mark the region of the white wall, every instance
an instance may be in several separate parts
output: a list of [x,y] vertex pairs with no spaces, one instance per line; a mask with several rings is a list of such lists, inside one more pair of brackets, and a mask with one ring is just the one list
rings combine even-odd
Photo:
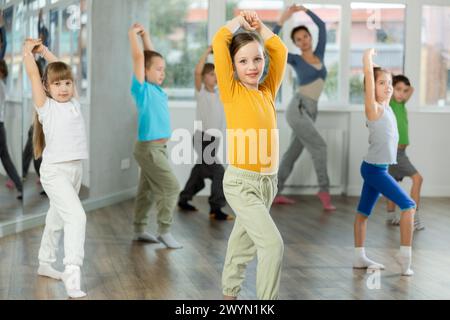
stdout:
[[95,199],[116,194],[135,187],[137,183],[137,164],[131,160],[131,168],[127,170],[121,170],[121,160],[126,159],[131,159],[136,135],[136,111],[129,91],[132,73],[131,61],[128,40],[128,30],[132,23],[137,20],[145,24],[149,19],[148,1],[143,0],[125,1],[115,1],[113,6],[110,0],[92,0],[91,43],[91,94],[89,120],[90,138],[90,198]]

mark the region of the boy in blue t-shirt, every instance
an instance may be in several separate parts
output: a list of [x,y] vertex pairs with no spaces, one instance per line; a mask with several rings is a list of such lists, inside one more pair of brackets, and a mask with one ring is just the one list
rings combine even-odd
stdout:
[[[176,205],[180,187],[168,161],[167,148],[166,144],[171,135],[170,117],[168,107],[168,97],[161,87],[165,77],[165,62],[161,54],[155,52],[149,35],[141,24],[134,24],[129,31],[129,35],[133,64],[133,76],[131,88],[131,93],[135,101],[138,113],[138,140],[135,144],[134,155],[141,169],[138,191],[135,202],[135,210],[134,225],[135,235],[134,240],[155,243],[161,242],[169,248],[177,249],[183,246],[174,239],[170,232],[170,228],[173,221],[173,211]],[[154,202],[157,206],[158,234],[157,238],[145,230],[148,223],[148,214]],[[142,39],[144,50],[140,47],[138,39],[139,35]]]

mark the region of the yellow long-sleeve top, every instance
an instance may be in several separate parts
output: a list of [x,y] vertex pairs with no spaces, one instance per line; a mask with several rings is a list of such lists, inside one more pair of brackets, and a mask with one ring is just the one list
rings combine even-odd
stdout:
[[287,48],[276,34],[265,41],[265,48],[270,60],[268,73],[264,81],[257,90],[245,87],[240,81],[235,79],[232,60],[229,49],[233,35],[228,28],[222,27],[216,34],[213,41],[213,50],[215,58],[215,71],[217,76],[218,86],[226,117],[227,127],[228,160],[231,165],[243,169],[263,173],[274,173],[278,171],[279,155],[279,140],[276,119],[275,98],[282,81],[285,72],[287,60]]

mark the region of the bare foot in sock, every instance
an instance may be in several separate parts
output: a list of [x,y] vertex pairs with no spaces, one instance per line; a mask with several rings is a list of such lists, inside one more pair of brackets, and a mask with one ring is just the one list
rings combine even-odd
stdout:
[[138,241],[150,243],[159,243],[159,240],[153,235],[147,232],[143,232],[141,233],[135,233],[135,235],[133,239],[133,241]]
[[329,193],[327,192],[321,192],[317,193],[317,195],[319,198],[323,206],[323,209],[326,211],[332,211],[336,210],[336,208],[331,202],[331,197]]
[[81,271],[79,266],[71,265],[67,265],[69,266],[66,266],[65,270],[62,275],[62,279],[64,283],[66,290],[67,293],[70,298],[81,298],[86,296],[86,293],[84,292],[80,289],[81,283]]
[[385,268],[385,266],[379,263],[375,262],[371,260],[365,256],[361,257],[362,256],[355,258],[353,262],[353,268],[358,269],[373,269],[384,270]]
[[159,235],[157,239],[169,248],[172,249],[179,249],[183,247],[180,243],[175,240],[175,238],[170,234],[172,233],[166,233],[162,235]]
[[412,269],[411,268],[411,256],[405,255],[400,254],[402,253],[397,253],[396,257],[395,255],[396,260],[400,266],[401,268],[401,274],[404,276],[412,276],[414,273]]
[[57,280],[61,280],[62,278],[62,272],[58,271],[55,269],[49,264],[40,264],[37,272],[39,276],[48,277]]

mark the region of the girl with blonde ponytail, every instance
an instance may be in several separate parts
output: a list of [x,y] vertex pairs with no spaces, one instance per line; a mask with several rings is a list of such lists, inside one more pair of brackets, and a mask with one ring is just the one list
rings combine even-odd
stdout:
[[[83,118],[74,83],[74,79],[70,66],[60,61],[43,45],[41,40],[27,39],[23,47],[23,59],[27,74],[31,82],[33,103],[35,107],[33,141],[34,157],[38,158],[42,156],[42,164],[40,169],[41,183],[50,201],[50,206],[46,219],[46,223],[39,253],[39,265],[38,274],[63,281],[69,298],[81,298],[87,294],[80,289],[81,277],[80,268],[83,264],[86,221],[86,216],[78,195],[81,186],[82,170],[82,161],[88,157],[86,132]],[[63,262],[65,266],[64,272],[59,272],[51,266],[56,260],[56,253],[62,231],[64,235],[64,246],[65,256]],[[41,79],[34,54],[38,54],[49,62]]]

